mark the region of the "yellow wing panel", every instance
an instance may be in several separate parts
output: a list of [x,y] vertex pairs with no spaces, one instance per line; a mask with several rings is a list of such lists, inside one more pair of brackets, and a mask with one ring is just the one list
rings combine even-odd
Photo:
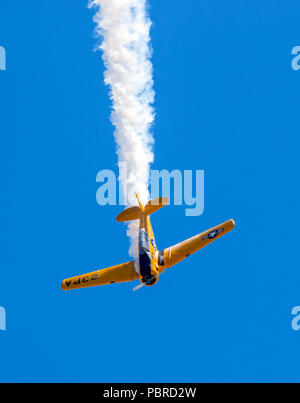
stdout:
[[161,272],[166,269],[178,263],[187,257],[196,252],[227,233],[233,229],[235,225],[234,220],[229,220],[219,225],[171,247],[161,252],[159,258],[159,271]]
[[96,286],[132,281],[138,279],[139,277],[135,269],[135,265],[134,261],[133,261],[119,265],[96,271],[82,275],[63,280],[61,288],[65,290],[77,289],[82,288]]

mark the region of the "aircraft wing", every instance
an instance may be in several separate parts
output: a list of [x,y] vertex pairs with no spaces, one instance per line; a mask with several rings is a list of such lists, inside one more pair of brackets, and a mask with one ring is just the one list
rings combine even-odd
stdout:
[[187,257],[196,252],[227,233],[233,229],[235,225],[234,220],[230,220],[221,224],[206,231],[184,241],[160,252],[159,253],[159,268],[160,272],[178,263]]
[[135,269],[135,262],[131,261],[126,263],[104,269],[81,275],[67,279],[63,280],[61,287],[63,290],[67,290],[76,289],[95,286],[105,285],[114,283],[118,283],[131,281],[139,278],[137,273]]

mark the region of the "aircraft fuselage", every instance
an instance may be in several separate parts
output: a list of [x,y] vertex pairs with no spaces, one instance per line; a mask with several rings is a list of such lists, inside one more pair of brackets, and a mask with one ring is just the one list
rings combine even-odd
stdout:
[[153,285],[158,281],[159,270],[158,269],[157,254],[158,254],[153,231],[151,223],[150,218],[141,212],[140,222],[139,237],[139,271],[140,279],[142,283],[148,286]]

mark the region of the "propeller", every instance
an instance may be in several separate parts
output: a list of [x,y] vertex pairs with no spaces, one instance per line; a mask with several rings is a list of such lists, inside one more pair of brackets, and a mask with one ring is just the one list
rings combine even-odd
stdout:
[[133,288],[133,290],[134,292],[142,288],[145,284],[143,283],[141,283],[139,284]]
[[[132,289],[134,292],[140,289],[146,285],[143,283],[141,283],[139,284]],[[160,276],[163,272],[164,274],[164,271],[161,272],[154,277],[156,277]]]

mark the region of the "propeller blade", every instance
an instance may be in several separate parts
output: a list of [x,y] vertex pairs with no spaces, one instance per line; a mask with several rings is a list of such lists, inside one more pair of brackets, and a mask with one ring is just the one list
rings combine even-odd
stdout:
[[[138,284],[135,288],[134,286],[133,291],[136,291],[140,289],[146,285],[142,283]],[[158,276],[165,272],[166,271],[161,271],[163,272],[159,272],[161,273],[156,276]]]
[[142,288],[144,285],[145,284],[142,283],[138,284],[135,288],[134,286],[133,291],[136,291]]

